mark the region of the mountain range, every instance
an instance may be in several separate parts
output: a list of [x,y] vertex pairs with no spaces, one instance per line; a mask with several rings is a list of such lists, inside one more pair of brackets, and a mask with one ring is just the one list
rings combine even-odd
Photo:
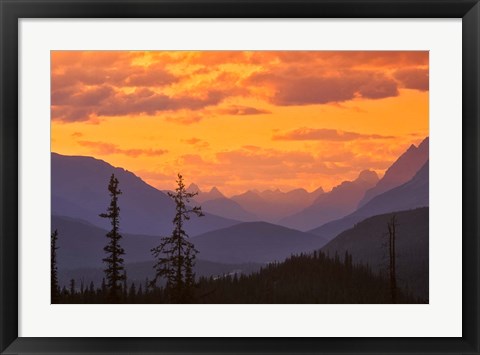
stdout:
[[207,192],[202,191],[196,184],[192,183],[187,189],[188,192],[197,194],[193,199],[193,201],[201,206],[203,211],[219,216],[240,221],[256,221],[260,219],[254,214],[247,211],[235,201],[226,197],[215,187],[211,188],[211,190]]
[[320,187],[310,193],[302,188],[295,189],[287,192],[280,191],[279,189],[262,191],[254,190],[249,190],[243,193],[231,197],[232,200],[240,205],[245,210],[254,214],[260,220],[273,223],[278,223],[282,218],[298,212],[310,205],[316,198],[324,193],[323,189]]
[[386,213],[411,209],[429,206],[429,163],[427,161],[411,180],[393,189],[387,191],[377,196],[351,214],[337,220],[329,222],[310,231],[312,233],[330,239],[334,237],[339,233],[353,226],[358,222],[372,216]]
[[288,227],[305,231],[330,221],[341,217],[354,211],[360,200],[364,195],[366,191],[376,185],[379,179],[376,173],[372,171],[366,170],[361,172],[357,178],[353,181],[345,181],[328,192],[321,195],[316,198],[311,205],[298,213],[283,219],[279,221],[279,224]]
[[[385,220],[390,212],[400,215],[399,239],[404,225],[408,243],[401,246],[402,250],[425,260],[424,249],[428,247],[428,209],[416,209],[429,206],[428,137],[418,147],[412,146],[394,162],[381,179],[371,170],[362,171],[354,181],[345,181],[326,193],[321,187],[311,193],[301,189],[284,192],[277,190],[256,191],[252,189],[228,199],[216,186],[204,192],[192,183],[187,191],[200,193],[191,201],[191,205],[201,205],[206,216],[189,220],[185,227],[199,252],[198,259],[215,266],[213,270],[228,270],[232,268],[217,265],[252,263],[256,266],[271,262],[280,262],[292,254],[307,253],[320,248],[330,253],[349,251],[358,262],[378,263],[378,255],[371,256],[373,245],[379,247],[378,233],[385,233]],[[120,212],[120,230],[123,236],[122,245],[126,252],[125,262],[130,265],[151,263],[152,258],[150,250],[159,243],[161,236],[171,233],[175,205],[166,192],[153,188],[131,172],[91,157],[67,156],[52,153],[52,230],[59,229],[58,270],[101,270],[107,231],[110,227],[108,221],[99,217],[109,204],[107,185],[112,172],[119,179],[122,192],[119,198]],[[409,287],[419,290],[412,265],[409,275]],[[417,267],[423,274],[417,277],[424,283],[424,264]],[[425,297],[425,290],[418,293]],[[413,242],[415,235],[420,239]]]

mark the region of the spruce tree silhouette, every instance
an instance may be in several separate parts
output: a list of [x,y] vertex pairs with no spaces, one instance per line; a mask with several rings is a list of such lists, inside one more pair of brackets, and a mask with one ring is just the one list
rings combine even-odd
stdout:
[[57,268],[57,262],[56,251],[58,248],[56,244],[58,237],[58,232],[56,229],[51,235],[51,303],[58,303],[59,299],[59,293],[60,291],[58,283]]
[[109,219],[112,227],[111,231],[107,233],[108,244],[103,248],[107,255],[102,261],[108,265],[104,270],[107,283],[106,285],[108,289],[107,301],[111,303],[119,303],[121,298],[121,282],[125,279],[124,268],[124,260],[122,257],[125,253],[119,242],[122,237],[119,232],[120,209],[118,205],[118,196],[123,193],[118,187],[119,183],[118,179],[112,174],[109,182],[108,189],[111,199],[111,201],[106,213],[103,213],[98,216]]
[[173,222],[174,227],[172,235],[162,238],[160,245],[151,250],[153,255],[157,259],[154,266],[155,272],[155,277],[151,284],[154,287],[159,278],[166,278],[165,293],[171,303],[189,303],[193,301],[193,295],[195,283],[195,276],[193,269],[195,262],[195,257],[198,252],[190,241],[188,236],[184,229],[184,225],[185,221],[189,220],[192,213],[200,218],[203,214],[199,206],[193,207],[189,207],[190,199],[199,193],[191,193],[186,190],[182,175],[178,174],[177,187],[174,193],[169,192],[168,195],[174,200],[176,207],[176,213]]

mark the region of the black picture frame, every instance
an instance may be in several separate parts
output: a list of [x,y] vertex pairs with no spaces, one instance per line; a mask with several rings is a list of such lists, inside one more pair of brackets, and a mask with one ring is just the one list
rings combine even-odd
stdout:
[[[1,24],[0,63],[1,67],[0,122],[1,141],[0,172],[0,251],[1,255],[0,266],[0,352],[7,354],[41,354],[148,353],[185,353],[251,354],[356,353],[410,354],[414,353],[479,354],[479,217],[478,213],[479,191],[479,123],[480,9],[478,0],[255,0],[111,0],[0,0]],[[462,323],[464,335],[460,338],[18,338],[18,329],[18,98],[18,20],[22,18],[133,18],[143,18],[351,18],[462,18],[463,96],[462,102],[463,126],[463,232],[462,262],[463,272]]]

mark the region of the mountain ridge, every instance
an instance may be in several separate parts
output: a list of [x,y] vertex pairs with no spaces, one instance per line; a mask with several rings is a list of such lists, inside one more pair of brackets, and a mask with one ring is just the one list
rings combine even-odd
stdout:
[[[135,234],[153,235],[169,233],[172,227],[172,223],[175,213],[175,206],[173,200],[163,192],[153,187],[131,172],[122,168],[115,167],[104,161],[91,157],[61,155],[57,153],[52,153],[51,165],[52,177],[51,191],[52,214],[65,215],[86,220],[101,228],[109,228],[108,221],[99,217],[99,214],[104,212],[110,203],[107,188],[108,182],[113,172],[120,182],[119,186],[123,193],[119,196],[120,214],[120,231]],[[185,226],[186,231],[193,235],[239,223],[240,222],[206,213],[204,217],[190,219]]]
[[309,232],[315,234],[320,235],[328,239],[334,238],[339,233],[351,227],[356,223],[366,218],[376,215],[388,213],[395,211],[413,209],[420,207],[427,207],[429,204],[429,162],[427,161],[411,180],[399,186],[385,192],[375,197],[370,201],[350,214],[342,218],[329,222],[311,230]]
[[376,196],[384,192],[401,185],[410,180],[425,163],[428,159],[429,155],[429,137],[427,136],[418,146],[418,147],[412,144],[386,171],[384,175],[376,185],[370,189],[366,191],[365,195],[358,204],[358,207],[361,207]]
[[280,220],[278,224],[292,228],[307,231],[317,226],[332,220],[336,219],[354,211],[359,201],[362,197],[367,189],[373,186],[379,180],[376,172],[365,170],[360,172],[357,178],[352,181],[344,181],[338,185],[332,188],[332,190],[321,195],[316,198],[311,205],[297,213]]

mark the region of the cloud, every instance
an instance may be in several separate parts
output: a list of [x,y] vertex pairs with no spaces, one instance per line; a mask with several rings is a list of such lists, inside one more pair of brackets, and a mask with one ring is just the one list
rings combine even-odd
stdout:
[[326,51],[322,57],[323,63],[335,66],[337,69],[342,68],[354,69],[355,68],[369,68],[373,67],[378,68],[396,68],[408,66],[419,66],[428,65],[429,59],[429,51]]
[[202,142],[202,140],[198,138],[193,137],[193,138],[188,139],[184,140],[186,143],[194,145],[200,142]]
[[183,113],[170,116],[167,116],[165,119],[166,121],[183,125],[189,125],[197,123],[203,120],[204,118],[202,115],[191,112],[187,113]]
[[429,91],[429,70],[427,69],[407,68],[409,69],[403,69],[396,71],[394,75],[396,79],[400,81],[403,86],[408,89],[415,89],[421,91]]
[[286,76],[281,74],[269,73],[254,74],[247,80],[252,84],[268,85],[272,88],[273,94],[270,98],[271,103],[282,106],[300,105],[323,104],[343,102],[351,100],[355,98],[378,99],[398,96],[397,82],[383,74],[372,72],[345,72],[340,75],[332,76],[316,76],[300,77],[291,73]]
[[[203,96],[187,96],[171,97],[167,95],[155,92],[146,88],[140,88],[128,94],[106,86],[101,86],[78,93],[69,92],[59,96],[57,93],[52,94],[52,118],[67,122],[88,120],[92,115],[97,117],[135,115],[155,115],[160,112],[183,110],[200,110],[206,107],[218,104],[225,98],[229,96],[230,92],[213,90],[205,92]],[[200,121],[203,118],[199,115],[187,117],[173,117],[168,120],[184,124],[188,124]]]
[[117,154],[125,155],[130,157],[149,156],[157,156],[165,154],[169,151],[168,150],[160,149],[122,149],[117,145],[109,143],[88,141],[78,141],[78,144],[85,147],[91,148],[94,152],[96,154],[106,155]]
[[[52,51],[51,87],[52,119],[67,122],[94,120],[100,122],[102,117],[147,115],[154,116],[160,113],[187,110],[200,112],[219,105],[228,99],[229,104],[237,97],[248,98],[253,97],[280,106],[327,104],[337,104],[357,99],[379,99],[397,96],[399,86],[423,91],[428,90],[428,71],[423,70],[428,64],[428,52],[414,51],[194,51],[185,52],[166,51]],[[248,106],[233,105],[223,108],[219,107],[210,111],[228,115],[257,115],[271,113],[264,109]],[[200,114],[193,117],[182,117],[169,120],[183,124],[193,124],[204,117]]]
[[253,115],[266,114],[270,114],[271,112],[267,110],[254,108],[255,107],[239,106],[230,106],[230,107],[218,110],[221,114],[234,115]]
[[186,139],[183,141],[190,145],[194,145],[197,148],[205,148],[209,147],[209,143],[201,139],[194,137],[193,138],[187,139]]
[[158,63],[145,68],[141,69],[125,78],[124,83],[127,86],[131,86],[138,87],[142,86],[149,87],[162,86],[171,84],[179,81],[180,78],[176,76],[164,69],[162,63]]
[[393,136],[387,136],[375,134],[362,134],[354,132],[343,131],[332,129],[316,129],[303,127],[292,131],[287,132],[283,134],[276,134],[271,138],[274,140],[299,141],[310,140],[337,141],[349,141],[361,139],[389,139],[396,138]]
[[142,56],[143,52],[133,52],[123,51],[117,52],[97,51],[75,52],[67,52],[66,57],[64,52],[54,52],[52,55],[52,89],[54,90],[73,86],[84,85],[97,85],[108,84],[120,87],[125,86],[131,86],[138,87],[147,86],[155,87],[168,85],[177,82],[180,78],[174,75],[166,69],[164,63],[154,63],[148,66],[136,64],[135,60]]

